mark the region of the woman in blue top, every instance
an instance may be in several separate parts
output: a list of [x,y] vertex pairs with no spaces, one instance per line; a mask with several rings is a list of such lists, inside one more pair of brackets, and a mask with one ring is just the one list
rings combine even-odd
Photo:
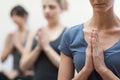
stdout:
[[[78,25],[71,28],[65,32],[60,46],[59,47],[62,53],[61,54],[61,60],[58,78],[58,80],[120,80],[120,56],[120,22],[118,18],[115,14],[113,9],[114,4],[114,0],[89,0],[93,8],[93,16],[89,21],[84,24]],[[76,69],[78,73],[74,78],[74,69]]]

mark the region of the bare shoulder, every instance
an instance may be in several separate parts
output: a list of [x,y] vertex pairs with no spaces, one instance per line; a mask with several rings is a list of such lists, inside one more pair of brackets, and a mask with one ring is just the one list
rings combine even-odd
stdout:
[[8,33],[6,37],[6,40],[10,40],[12,38],[13,34],[13,32],[9,33]]

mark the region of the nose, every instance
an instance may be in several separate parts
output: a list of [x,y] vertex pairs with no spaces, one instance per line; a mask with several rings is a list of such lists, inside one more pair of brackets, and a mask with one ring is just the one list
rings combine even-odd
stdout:
[[50,12],[50,11],[49,7],[46,7],[44,11],[46,14]]

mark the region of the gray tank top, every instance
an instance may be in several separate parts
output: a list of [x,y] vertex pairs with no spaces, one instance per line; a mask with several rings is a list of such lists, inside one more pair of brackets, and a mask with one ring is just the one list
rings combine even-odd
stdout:
[[[64,33],[63,38],[59,47],[59,50],[65,54],[67,56],[73,59],[73,61],[75,68],[77,71],[77,72],[81,71],[81,70],[84,66],[85,65],[85,61],[86,53],[87,43],[84,38],[83,29],[84,25],[83,27],[83,24],[82,24],[75,26],[71,28]],[[120,61],[119,63],[120,59],[120,39],[115,45],[108,49],[104,51],[104,55],[105,61],[106,66],[118,77],[120,77]],[[93,71],[89,77],[88,80],[102,80],[101,76],[95,71]]]
[[[19,66],[20,64],[21,55],[19,51],[15,48],[14,48],[12,52],[13,58],[13,69],[18,70],[20,70]],[[25,47],[26,42],[29,32],[28,30],[24,40],[22,44],[23,47]],[[11,41],[12,41],[12,40],[11,39]]]

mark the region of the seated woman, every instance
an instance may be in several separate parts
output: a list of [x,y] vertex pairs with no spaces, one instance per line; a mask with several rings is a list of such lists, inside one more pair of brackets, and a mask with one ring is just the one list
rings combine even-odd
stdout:
[[[24,48],[26,44],[26,42],[29,32],[26,28],[27,27],[26,24],[28,16],[28,13],[23,7],[19,6],[15,6],[12,10],[10,15],[11,15],[12,18],[15,23],[16,23],[18,27],[17,28],[14,32],[12,32],[9,34],[8,35],[5,41],[5,45],[3,51],[3,53],[1,57],[1,61],[4,62],[11,53],[13,56],[14,62],[13,69],[10,73],[8,72],[3,71],[4,75],[6,75],[7,76],[9,80],[15,80],[13,79],[17,80],[21,78],[21,75],[23,80],[24,80],[23,77],[24,76],[31,76],[32,78],[33,74],[33,71],[29,70],[23,71],[23,72],[21,71],[19,65],[20,67],[20,60],[22,55],[24,55],[24,50],[25,50]],[[19,76],[20,78],[17,77]],[[27,79],[30,80],[32,79]]]
[[[93,10],[93,15],[91,19],[87,22],[83,24],[78,25],[73,27],[67,31],[65,33],[63,39],[59,48],[61,51],[61,60],[59,72],[58,80],[120,80],[120,37],[120,22],[119,18],[115,15],[113,8],[114,8],[114,4],[115,0],[89,0],[92,6]],[[76,76],[72,76],[74,75],[74,69],[78,70],[77,71],[77,75]]]
[[[21,60],[21,69],[24,70],[28,69],[29,67],[34,66],[35,76],[35,80],[57,80],[59,64],[60,62],[60,50],[59,52],[58,47],[60,43],[61,39],[66,28],[65,27],[60,21],[60,16],[63,11],[67,9],[67,5],[66,0],[43,0],[43,12],[46,19],[48,23],[49,24],[44,27],[43,27],[39,30],[37,34],[33,32],[34,33],[30,35],[28,41],[27,40],[26,51],[26,55],[23,56]],[[37,42],[34,38],[37,36],[38,38]],[[34,48],[33,50],[31,49]]]

